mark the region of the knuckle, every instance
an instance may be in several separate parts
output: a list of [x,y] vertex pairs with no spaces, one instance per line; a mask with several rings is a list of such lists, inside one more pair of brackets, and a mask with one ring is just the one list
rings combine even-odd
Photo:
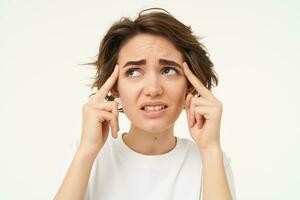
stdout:
[[117,102],[115,101],[109,101],[108,103],[112,108],[113,106],[113,108],[117,106]]
[[114,101],[113,100],[113,105],[116,106],[118,106],[118,102]]
[[223,103],[221,101],[217,100],[216,101],[216,106],[220,109],[222,110],[223,108]]
[[218,105],[216,106],[214,106],[214,111],[217,113],[222,113],[222,106]]
[[98,116],[99,112],[98,110],[94,109],[90,109],[89,112],[90,115],[94,116]]
[[200,114],[201,113],[201,109],[199,108],[195,108],[194,113],[196,115]]
[[83,105],[82,110],[83,114],[85,115],[94,116],[98,115],[99,111],[93,106],[89,103],[87,103]]
[[105,118],[101,115],[97,115],[93,117],[95,118],[93,119],[95,119],[99,122],[101,123],[105,121]]
[[223,103],[221,102],[219,102],[218,106],[222,111],[223,109]]
[[116,112],[118,108],[118,103],[115,101],[111,101],[110,104],[110,106],[113,112]]
[[89,108],[90,107],[88,103],[85,103],[82,107],[82,112],[84,113],[88,112]]

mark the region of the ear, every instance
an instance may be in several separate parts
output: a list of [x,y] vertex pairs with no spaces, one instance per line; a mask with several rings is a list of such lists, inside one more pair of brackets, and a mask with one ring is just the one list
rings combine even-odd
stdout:
[[111,93],[114,98],[118,98],[119,96],[118,87],[117,89],[117,84],[115,84],[110,91]]

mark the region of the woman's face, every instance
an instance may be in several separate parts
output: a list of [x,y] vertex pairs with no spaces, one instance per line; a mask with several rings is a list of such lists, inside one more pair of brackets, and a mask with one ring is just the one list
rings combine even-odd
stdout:
[[185,101],[185,96],[187,89],[187,81],[183,71],[182,64],[184,61],[182,55],[169,40],[161,36],[156,36],[148,34],[138,34],[125,43],[120,50],[117,63],[119,64],[120,70],[118,81],[118,94],[121,99],[124,112],[131,122],[133,126],[147,132],[158,132],[165,131],[173,127],[174,123],[179,116],[183,108]]

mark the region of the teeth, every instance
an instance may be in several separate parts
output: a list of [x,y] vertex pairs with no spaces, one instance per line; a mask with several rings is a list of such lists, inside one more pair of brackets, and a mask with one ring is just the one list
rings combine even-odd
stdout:
[[165,106],[145,106],[144,109],[146,111],[157,111],[165,108]]

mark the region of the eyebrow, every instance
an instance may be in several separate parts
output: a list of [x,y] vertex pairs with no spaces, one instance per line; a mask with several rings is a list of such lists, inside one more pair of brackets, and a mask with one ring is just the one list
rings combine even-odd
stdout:
[[[181,68],[181,65],[174,61],[165,59],[159,59],[159,63],[165,65],[169,65],[174,66],[180,68]],[[124,68],[131,65],[144,65],[146,64],[146,60],[144,59],[140,59],[142,60],[133,61],[129,61],[124,64],[123,67]]]

